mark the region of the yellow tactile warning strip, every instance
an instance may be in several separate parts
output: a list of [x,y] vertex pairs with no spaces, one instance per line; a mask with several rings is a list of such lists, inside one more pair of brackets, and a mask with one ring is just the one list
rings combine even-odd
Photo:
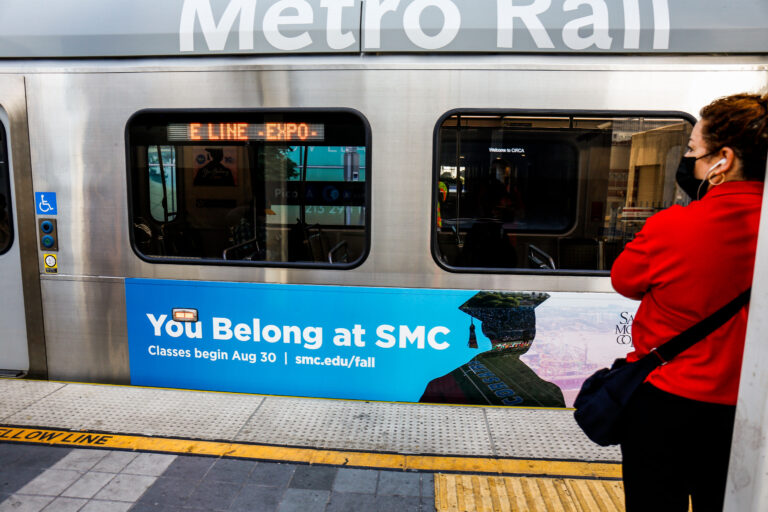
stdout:
[[619,511],[624,511],[623,487],[620,481],[564,478],[514,477],[437,474],[435,478],[435,505],[438,512],[515,512],[519,511],[544,512]]
[[332,450],[254,444],[177,439],[144,436],[16,427],[0,427],[0,441],[33,443],[184,454],[192,454],[314,464],[417,471],[509,475],[519,475],[609,479],[620,479],[620,465],[615,463],[597,463],[566,461],[484,458],[418,455]]

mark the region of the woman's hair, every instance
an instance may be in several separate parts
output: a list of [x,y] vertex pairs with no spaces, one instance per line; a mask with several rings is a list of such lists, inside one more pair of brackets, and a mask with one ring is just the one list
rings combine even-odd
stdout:
[[702,135],[708,150],[715,151],[726,146],[732,148],[742,163],[742,168],[745,179],[750,180],[765,181],[766,157],[768,153],[768,94],[763,95],[742,93],[718,99],[703,108],[700,113],[703,122]]

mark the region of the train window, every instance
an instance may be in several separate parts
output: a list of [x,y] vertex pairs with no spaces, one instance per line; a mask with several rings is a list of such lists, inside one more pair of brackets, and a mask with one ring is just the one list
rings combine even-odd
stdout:
[[11,195],[9,169],[5,132],[2,124],[0,124],[0,254],[5,253],[11,246],[13,239],[13,226],[11,212]]
[[134,246],[141,256],[151,261],[277,265],[317,265],[347,268],[360,262],[367,250],[369,198],[369,131],[363,117],[350,111],[148,111],[137,114],[128,123],[130,194]]
[[679,116],[526,115],[505,113],[479,113],[473,112],[447,114],[438,125],[434,189],[435,193],[433,244],[436,259],[449,270],[457,271],[598,273],[607,272],[618,254],[650,215],[674,203],[686,203],[689,199],[675,184],[675,174],[692,128],[690,119]]

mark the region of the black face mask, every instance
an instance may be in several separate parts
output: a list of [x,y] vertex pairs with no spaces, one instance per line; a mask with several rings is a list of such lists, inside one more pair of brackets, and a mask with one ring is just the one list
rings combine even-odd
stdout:
[[693,200],[701,199],[707,191],[708,187],[704,180],[699,180],[694,177],[694,169],[697,158],[693,157],[683,157],[676,173],[676,181],[680,188]]

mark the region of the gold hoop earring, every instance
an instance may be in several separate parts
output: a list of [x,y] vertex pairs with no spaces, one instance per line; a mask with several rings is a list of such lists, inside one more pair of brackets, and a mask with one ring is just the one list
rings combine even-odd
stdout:
[[[714,174],[714,170],[708,174],[708,175],[706,179],[711,186],[716,186],[721,184],[725,182],[726,178],[723,173],[718,174]],[[715,182],[712,180],[718,177],[722,178],[719,181]]]

